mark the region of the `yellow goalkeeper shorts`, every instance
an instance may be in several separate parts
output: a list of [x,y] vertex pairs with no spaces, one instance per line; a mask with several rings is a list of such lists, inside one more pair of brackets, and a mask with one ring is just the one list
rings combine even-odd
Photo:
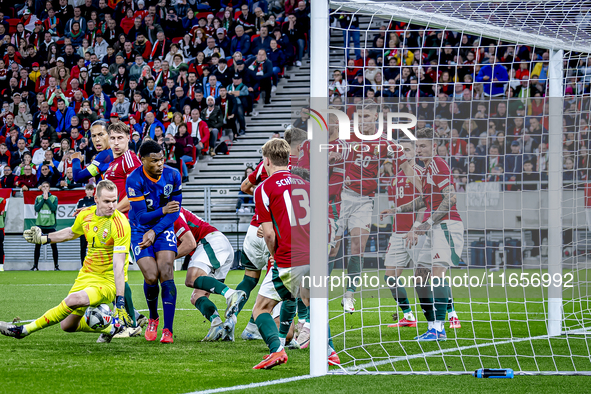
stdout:
[[[116,287],[114,282],[93,274],[80,272],[74,284],[69,293],[70,294],[80,291],[86,291],[90,301],[90,306],[97,306],[104,303],[109,304],[114,302],[116,297]],[[74,315],[83,316],[87,307],[82,307],[77,309],[73,313]]]

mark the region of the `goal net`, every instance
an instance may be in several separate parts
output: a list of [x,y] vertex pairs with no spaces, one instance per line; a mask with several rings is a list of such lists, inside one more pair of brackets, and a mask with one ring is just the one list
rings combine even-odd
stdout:
[[[518,373],[567,374],[591,372],[588,259],[591,246],[588,215],[590,171],[591,8],[582,1],[376,2],[351,0],[330,2],[329,99],[332,109],[347,113],[354,126],[353,113],[358,112],[358,130],[382,127],[385,138],[389,123],[409,123],[412,114],[418,122],[410,131],[432,128],[434,144],[428,168],[424,168],[426,148],[416,143],[407,144],[406,157],[415,161],[427,210],[381,215],[384,210],[396,208],[420,195],[404,172],[402,162],[392,151],[364,155],[353,148],[343,155],[343,192],[331,207],[340,207],[338,253],[331,258],[332,276],[343,280],[329,289],[329,319],[331,335],[342,365],[329,368],[332,373],[467,373],[479,368],[512,368]],[[403,235],[430,217],[436,218],[421,247],[405,248]],[[432,266],[445,267],[447,292],[437,290]],[[441,339],[439,328],[445,329],[446,341],[418,341],[434,325],[436,338]],[[433,264],[426,269],[431,276],[424,287],[415,286],[412,276],[423,275],[428,259]],[[377,121],[366,117],[368,99],[379,104]],[[435,210],[447,202],[458,210],[442,217]],[[409,139],[400,128],[393,128],[392,139]],[[428,314],[436,315],[435,323],[427,323]],[[373,173],[371,167],[376,158],[380,162]],[[452,185],[453,197],[446,185]]]

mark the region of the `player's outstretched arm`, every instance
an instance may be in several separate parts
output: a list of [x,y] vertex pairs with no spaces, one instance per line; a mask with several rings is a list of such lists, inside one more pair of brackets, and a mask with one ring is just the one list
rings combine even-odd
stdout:
[[79,237],[80,235],[73,232],[71,228],[66,228],[56,232],[52,233],[50,238],[49,235],[43,234],[41,228],[34,226],[30,229],[24,231],[23,236],[27,242],[41,245],[51,243],[59,243],[75,239]]
[[112,159],[111,153],[107,150],[98,153],[95,159],[90,165],[85,168],[81,168],[81,156],[79,152],[74,153],[72,157],[72,167],[73,177],[75,181],[79,183],[88,181],[91,178],[97,175],[106,171]]

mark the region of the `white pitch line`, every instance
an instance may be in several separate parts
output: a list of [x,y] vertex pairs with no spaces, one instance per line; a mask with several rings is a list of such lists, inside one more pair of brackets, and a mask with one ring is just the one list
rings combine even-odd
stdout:
[[345,372],[353,372],[390,363],[401,361],[405,361],[420,358],[425,358],[429,356],[454,352],[478,348],[515,343],[531,340],[548,339],[549,335],[542,335],[538,336],[518,339],[514,339],[498,342],[494,342],[460,347],[447,349],[442,349],[425,353],[421,353],[413,355],[396,357],[374,362],[364,364],[357,366],[342,368]]
[[235,386],[212,389],[201,391],[197,391],[186,394],[209,394],[247,389],[263,387],[273,385],[286,383],[313,378],[311,375],[303,375],[299,376],[268,381]]

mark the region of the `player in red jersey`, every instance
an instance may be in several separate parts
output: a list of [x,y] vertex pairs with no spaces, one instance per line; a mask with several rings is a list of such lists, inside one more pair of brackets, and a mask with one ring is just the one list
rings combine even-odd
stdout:
[[118,193],[118,201],[117,210],[123,213],[127,213],[131,207],[127,196],[126,181],[129,174],[142,165],[141,161],[133,151],[129,149],[130,134],[130,130],[129,126],[122,122],[114,122],[108,126],[109,142],[114,158],[103,175],[104,179],[109,179],[117,185]]
[[[391,159],[397,174],[401,170],[417,186],[418,182],[415,178],[415,172],[411,165],[407,162],[402,149],[395,141],[390,141],[384,138],[365,141],[360,140],[348,142],[344,155],[345,165],[344,185],[341,195],[341,209],[338,223],[337,236],[342,236],[347,228],[351,237],[351,255],[348,262],[348,279],[347,288],[342,300],[342,304],[345,312],[353,313],[355,311],[353,294],[356,290],[355,282],[358,282],[363,264],[363,256],[371,227],[375,193],[377,189],[377,184],[379,168],[386,159]],[[364,100],[361,104],[362,135],[375,135],[379,106],[372,100]]]
[[[420,197],[420,192],[401,170],[397,175],[389,180],[388,193],[390,208],[381,212],[381,215],[392,215],[392,234],[390,238],[384,264],[386,268],[384,279],[398,305],[404,314],[404,318],[397,323],[389,325],[389,327],[416,327],[417,323],[409,303],[406,290],[403,286],[399,286],[398,278],[402,273],[403,269],[408,267],[411,260],[416,263],[425,236],[420,236],[415,246],[406,241],[407,233],[421,224],[425,213],[426,207],[421,208],[418,212],[410,212],[394,214],[396,209]],[[400,141],[400,145],[403,147],[406,158],[413,167],[418,177],[422,176],[424,169],[415,163],[415,146],[414,141]]]
[[[240,304],[238,312],[239,313],[248,299],[252,290],[255,288],[258,283],[262,270],[267,264],[269,256],[269,252],[263,238],[257,236],[257,231],[260,225],[258,221],[255,206],[255,214],[252,219],[243,243],[243,250],[241,262],[245,269],[245,273],[243,279],[236,289],[244,291],[248,297]],[[295,163],[299,155],[300,145],[306,139],[307,133],[303,130],[295,128],[291,128],[285,131],[285,137],[291,142],[290,151],[290,158],[288,168],[292,163],[292,159]],[[244,193],[253,195],[255,188],[268,178],[268,176],[262,161],[242,184],[241,189]],[[262,339],[258,331],[254,320],[251,315],[250,320],[243,332],[241,336],[244,340]]]
[[416,262],[416,266],[429,268],[433,290],[432,294],[427,286],[420,287],[419,299],[429,325],[426,333],[415,338],[420,341],[445,341],[447,337],[443,326],[451,293],[449,286],[444,279],[447,268],[458,264],[463,250],[464,226],[456,208],[456,195],[454,181],[448,164],[440,157],[434,155],[438,146],[433,137],[433,129],[425,128],[417,131],[416,151],[418,157],[425,165],[425,171],[422,177],[422,196],[405,205],[396,209],[397,213],[411,212],[426,207],[431,213],[431,217],[406,235],[411,244],[416,244],[418,236],[426,234],[426,238]]
[[[203,341],[214,341],[220,339],[234,341],[234,329],[236,321],[236,313],[238,304],[246,294],[242,291],[236,291],[223,284],[233,262],[234,256],[233,247],[225,235],[193,213],[181,207],[179,218],[175,221],[174,228],[177,240],[178,250],[177,259],[192,254],[188,268],[185,282],[186,286],[194,289],[191,298],[191,302],[211,323],[210,329]],[[208,298],[211,293],[223,295],[226,299],[227,304],[226,313],[226,323],[222,322],[216,307]]]
[[[329,224],[328,228],[329,240],[329,266],[328,273],[330,275],[334,267],[335,261],[340,245],[340,236],[337,236],[337,226],[340,210],[340,201],[343,183],[345,168],[343,156],[347,146],[345,141],[339,139],[338,121],[335,115],[329,114],[329,129],[328,143],[326,147],[329,155]],[[309,343],[310,335],[309,327],[310,329],[309,312],[303,313],[305,303],[298,301],[298,322],[295,328],[295,332],[298,342],[302,348],[306,348]],[[310,171],[310,141],[306,140],[302,145],[298,162],[298,166]],[[336,352],[332,356],[331,365],[339,364]],[[335,107],[329,107],[332,109],[338,109]],[[332,343],[328,344],[332,347]]]
[[286,140],[274,139],[267,142],[263,147],[263,162],[269,177],[255,191],[255,202],[257,214],[263,229],[264,238],[274,263],[272,269],[267,274],[259,291],[253,313],[258,329],[269,348],[270,354],[253,369],[268,369],[288,361],[284,348],[286,333],[279,332],[271,314],[275,305],[284,300],[294,300],[298,292],[302,277],[309,273],[309,230],[310,222],[309,183],[298,177],[291,174],[288,170],[290,147]]

